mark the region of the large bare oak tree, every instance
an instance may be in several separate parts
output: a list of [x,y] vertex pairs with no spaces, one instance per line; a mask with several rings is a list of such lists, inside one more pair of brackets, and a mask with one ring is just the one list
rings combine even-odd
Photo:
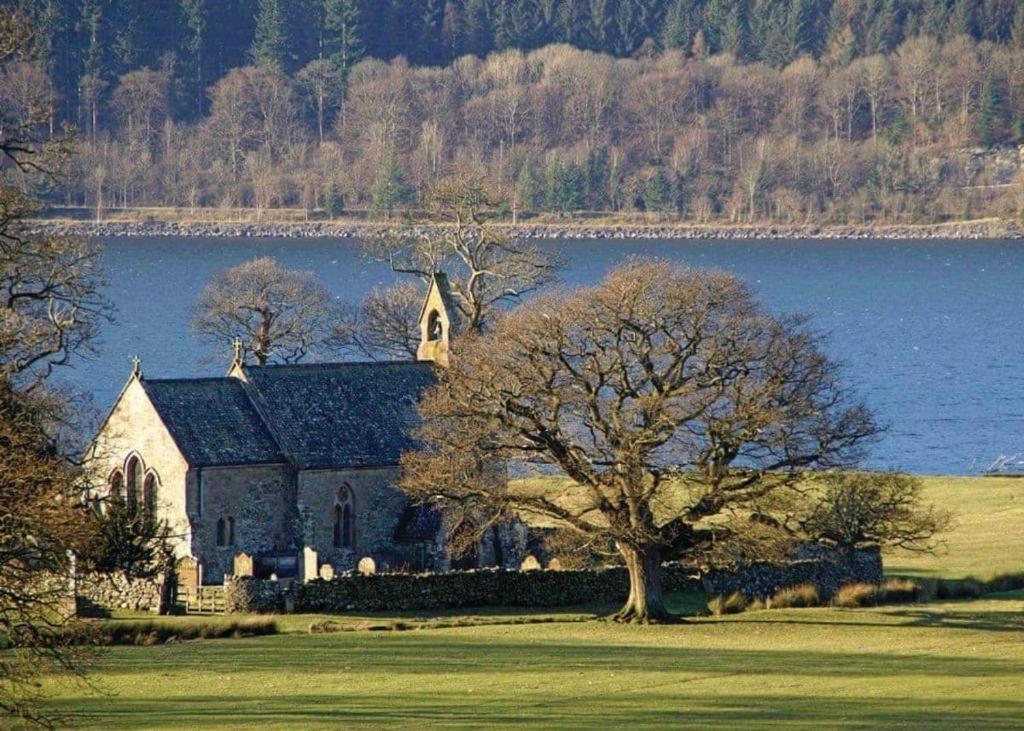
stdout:
[[313,273],[287,269],[272,259],[264,257],[249,261],[221,272],[209,283],[193,306],[193,327],[214,351],[229,352],[234,341],[240,341],[243,359],[253,358],[260,366],[269,362],[292,363],[300,361],[312,351],[325,351],[334,348],[335,329],[342,316],[337,303]]
[[[659,621],[667,618],[658,571],[662,560],[695,551],[713,536],[715,521],[736,514],[753,514],[775,493],[795,489],[804,470],[856,464],[865,443],[879,431],[869,412],[843,389],[836,365],[823,354],[814,333],[801,318],[772,316],[759,306],[749,289],[731,274],[636,260],[616,270],[594,288],[543,295],[498,318],[490,332],[468,335],[457,343],[452,363],[422,403],[421,450],[404,456],[404,488],[418,498],[441,503],[471,504],[495,514],[515,511],[553,520],[579,533],[615,544],[630,573],[630,595],[616,618],[625,621]],[[499,464],[552,471],[568,478],[547,489],[509,489]]]

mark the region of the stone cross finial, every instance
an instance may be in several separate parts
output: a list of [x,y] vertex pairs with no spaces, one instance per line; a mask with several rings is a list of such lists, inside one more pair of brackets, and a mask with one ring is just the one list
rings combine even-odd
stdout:
[[244,348],[242,340],[236,337],[233,341],[233,364],[239,366],[244,365]]
[[142,375],[141,360],[137,354],[132,357],[132,376],[138,379],[142,380]]

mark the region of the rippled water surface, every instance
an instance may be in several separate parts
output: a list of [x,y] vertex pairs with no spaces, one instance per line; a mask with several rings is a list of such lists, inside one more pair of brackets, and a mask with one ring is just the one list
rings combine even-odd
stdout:
[[[570,264],[566,277],[570,284],[592,283],[629,255],[665,257],[692,265],[723,268],[746,278],[773,310],[812,313],[818,327],[829,333],[828,351],[846,365],[848,377],[889,428],[871,455],[873,465],[929,473],[974,473],[1001,455],[1024,452],[1024,245],[1012,242],[830,242],[552,241],[549,245],[563,250]],[[289,267],[314,270],[338,298],[357,302],[371,287],[393,281],[387,269],[360,261],[355,242],[326,240],[225,239],[117,239],[106,241],[105,259],[112,284],[109,291],[119,310],[117,325],[106,327],[97,360],[79,363],[63,377],[93,393],[98,409],[107,409],[129,373],[131,355],[138,354],[149,377],[180,377],[223,373],[226,363],[208,363],[189,328],[189,307],[208,279],[218,270],[256,256],[270,255]]]

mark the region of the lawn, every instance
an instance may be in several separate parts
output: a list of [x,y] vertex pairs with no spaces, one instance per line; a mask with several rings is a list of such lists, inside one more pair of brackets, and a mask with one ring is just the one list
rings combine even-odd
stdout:
[[[102,657],[92,678],[101,693],[56,678],[47,682],[56,706],[90,728],[339,728],[400,726],[499,727],[513,724],[582,728],[739,726],[820,728],[824,727],[1019,728],[1024,718],[1024,591],[976,600],[853,610],[809,609],[756,611],[724,618],[692,617],[687,624],[656,627],[621,626],[593,619],[608,606],[537,612],[495,609],[449,614],[440,621],[461,620],[476,626],[309,634],[306,629],[324,616],[279,617],[280,635],[247,639],[201,640],[148,647],[114,647]],[[946,549],[937,556],[888,555],[889,573],[952,577],[1024,571],[1024,479],[926,478],[927,498],[956,513],[958,526],[945,537]],[[398,614],[334,618],[336,622],[357,627],[388,626]],[[693,613],[704,601],[693,595],[673,595],[673,610]],[[168,618],[172,624],[196,621],[192,618]],[[411,625],[430,617],[405,618]]]
[[924,499],[954,513],[955,526],[942,536],[943,546],[935,555],[909,554],[905,552],[893,552],[886,556],[886,571],[892,574],[956,578],[972,575],[983,579],[995,574],[1024,572],[1024,478],[925,477],[924,482]]
[[748,724],[782,727],[1013,727],[1024,715],[1024,592],[976,601],[863,610],[770,610],[667,627],[620,626],[598,621],[528,625],[491,625],[453,629],[308,635],[301,628],[310,618],[288,617],[285,634],[257,639],[199,641],[146,648],[113,648],[94,675],[105,696],[65,684],[57,705],[91,728],[331,728],[405,726],[499,727],[510,724],[604,728],[619,726],[703,727]]

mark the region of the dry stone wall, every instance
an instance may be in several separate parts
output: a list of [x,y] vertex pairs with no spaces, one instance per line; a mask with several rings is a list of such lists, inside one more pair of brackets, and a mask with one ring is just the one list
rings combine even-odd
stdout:
[[[435,574],[392,574],[362,575],[350,572],[328,580],[319,579],[303,585],[242,578],[233,581],[227,591],[228,612],[322,612],[423,610],[483,606],[555,607],[594,603],[617,603],[627,598],[629,583],[624,567],[598,570],[537,570],[525,572],[486,569]],[[830,597],[841,584],[864,581],[876,583],[881,580],[881,562],[877,552],[859,552],[848,560],[837,556],[796,561],[782,565],[757,564],[736,572],[715,572],[698,580],[692,567],[681,564],[663,565],[663,588],[667,591],[704,590],[713,593],[739,591],[752,596],[768,596],[783,587],[814,582],[823,596]]]

